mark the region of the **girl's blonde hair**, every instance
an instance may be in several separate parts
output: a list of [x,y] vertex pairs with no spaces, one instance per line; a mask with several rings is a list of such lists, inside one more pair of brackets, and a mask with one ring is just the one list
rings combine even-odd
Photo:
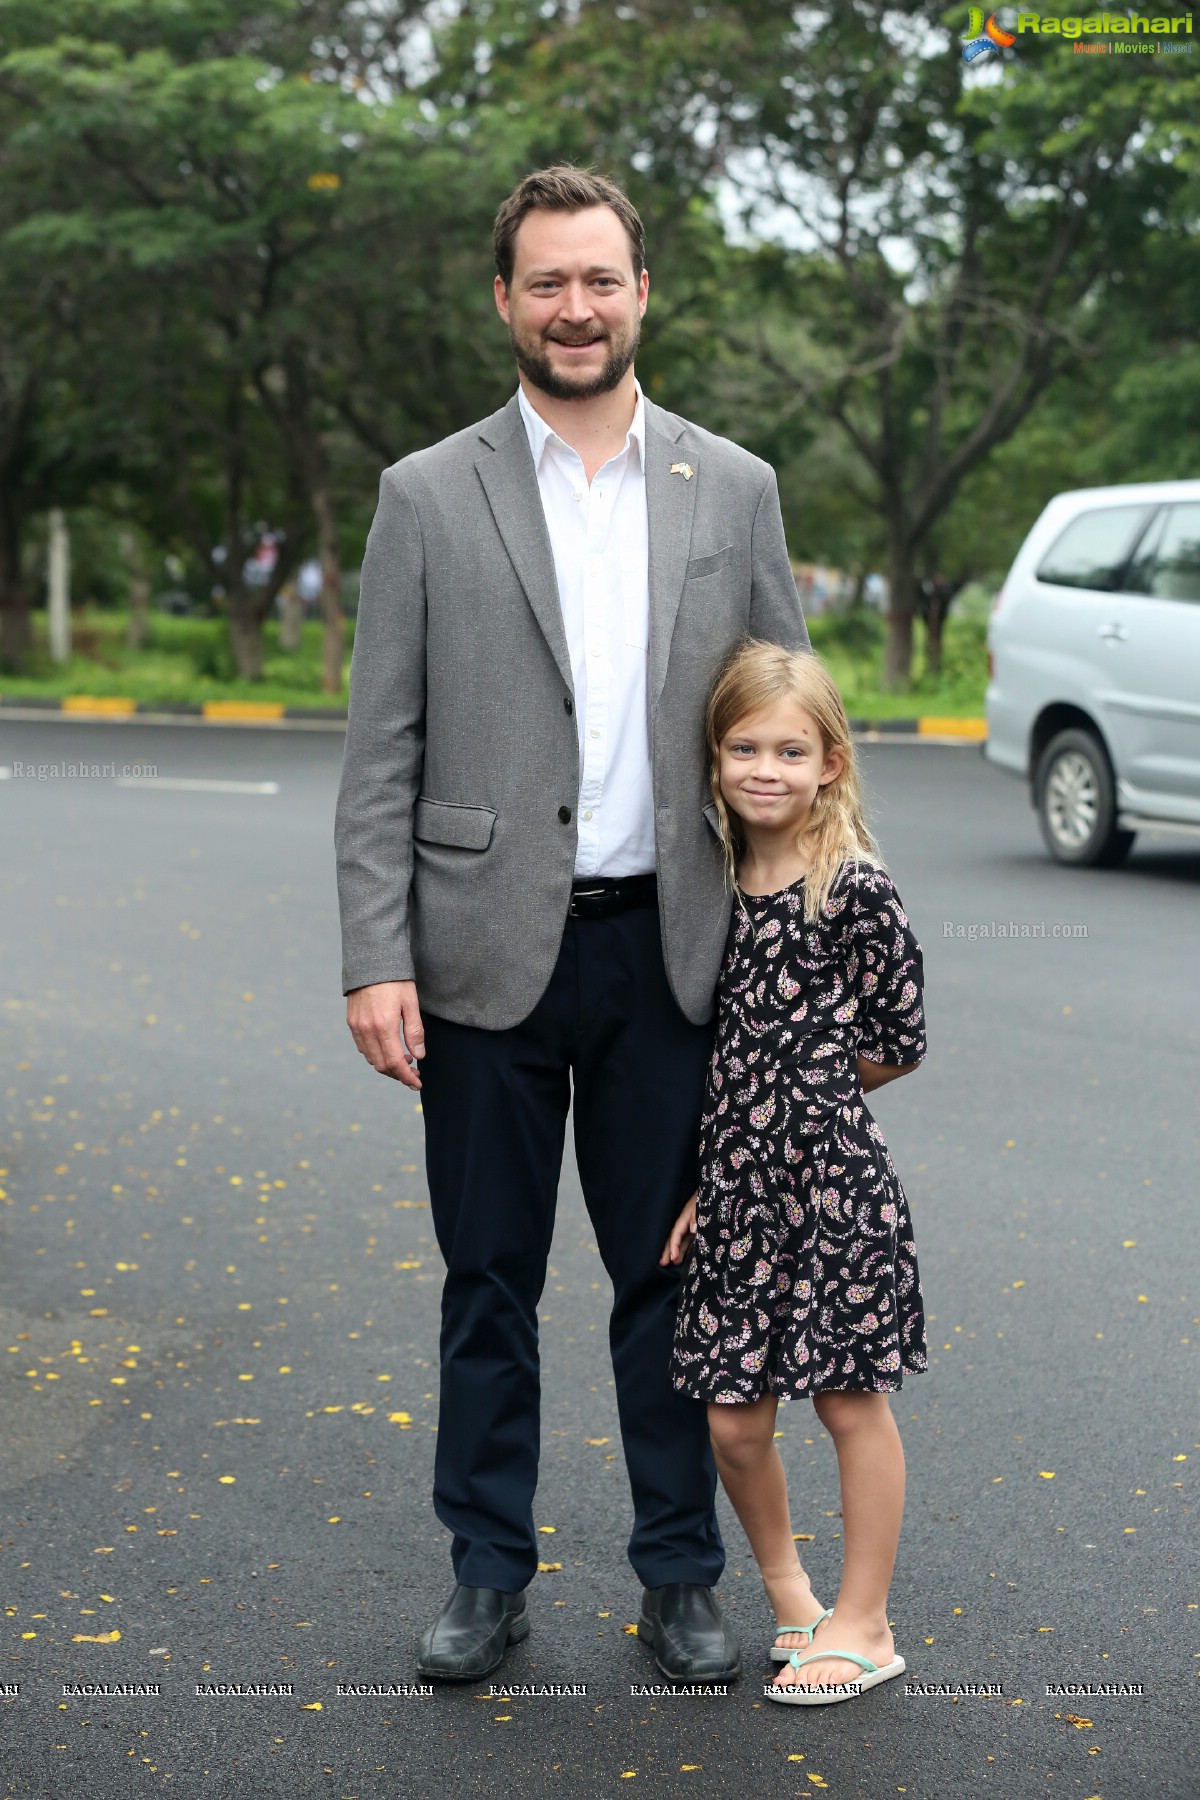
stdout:
[[844,860],[884,867],[879,848],[866,823],[857,761],[846,714],[836,684],[817,655],[749,637],[735,645],[716,669],[710,688],[705,717],[710,783],[724,845],[727,883],[736,893],[736,863],[746,846],[739,819],[728,810],[720,786],[720,743],[736,725],[781,700],[792,700],[810,716],[817,728],[825,756],[840,750],[844,761],[840,775],[816,791],[808,825],[796,833],[795,848],[808,856],[803,915],[806,922],[814,921],[827,900],[838,868]]

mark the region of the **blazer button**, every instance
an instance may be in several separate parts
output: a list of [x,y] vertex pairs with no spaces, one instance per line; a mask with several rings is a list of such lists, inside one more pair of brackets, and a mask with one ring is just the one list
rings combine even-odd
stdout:
[[574,710],[573,699],[569,695],[564,697],[564,707],[567,714],[572,715]]
[[565,824],[570,822],[572,816],[570,808],[564,805],[558,809],[558,815],[559,821]]

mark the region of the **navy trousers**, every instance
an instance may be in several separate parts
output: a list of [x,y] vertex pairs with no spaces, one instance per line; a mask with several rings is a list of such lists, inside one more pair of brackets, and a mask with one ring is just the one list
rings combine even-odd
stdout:
[[724,1569],[724,1550],[714,1510],[716,1476],[704,1403],[674,1392],[668,1374],[681,1269],[657,1262],[671,1226],[698,1181],[701,1100],[716,1021],[697,1027],[685,1018],[666,985],[657,908],[637,907],[604,919],[568,919],[550,986],[526,1020],[504,1031],[484,1030],[425,1013],[426,1054],[420,1064],[428,1182],[434,1227],[447,1270],[442,1302],[440,1407],[434,1482],[434,1512],[451,1533],[454,1575],[460,1584],[518,1592],[534,1577],[539,1554],[532,1513],[540,1443],[539,1302],[545,1282],[573,1080],[575,1150],[585,1202],[613,1292],[610,1343],[624,1453],[635,1510],[629,1558],[644,1587],[685,1581],[711,1587]]

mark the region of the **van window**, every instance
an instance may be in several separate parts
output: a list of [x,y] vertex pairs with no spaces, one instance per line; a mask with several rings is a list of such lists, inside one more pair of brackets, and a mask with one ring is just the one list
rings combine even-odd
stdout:
[[1146,590],[1151,596],[1200,604],[1200,503],[1174,505],[1166,509],[1166,517]]
[[1115,591],[1119,588],[1130,552],[1152,509],[1143,504],[1095,508],[1078,516],[1066,526],[1037,569],[1037,579],[1045,583],[1104,592]]

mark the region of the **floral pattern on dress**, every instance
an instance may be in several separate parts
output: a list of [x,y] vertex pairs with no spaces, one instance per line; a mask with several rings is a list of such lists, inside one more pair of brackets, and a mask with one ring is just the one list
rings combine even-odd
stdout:
[[871,864],[843,862],[817,921],[803,920],[804,878],[773,894],[735,904],[718,989],[718,1022],[702,1110],[696,1238],[683,1278],[670,1371],[675,1389],[712,1402],[745,1403],[769,1392],[785,1399],[818,1392],[899,1390],[905,1373],[927,1370],[924,1308],[908,1204],[878,1125],[866,1105],[857,1069],[858,1055],[880,1063],[913,1064],[925,1058],[922,953],[889,875]]

